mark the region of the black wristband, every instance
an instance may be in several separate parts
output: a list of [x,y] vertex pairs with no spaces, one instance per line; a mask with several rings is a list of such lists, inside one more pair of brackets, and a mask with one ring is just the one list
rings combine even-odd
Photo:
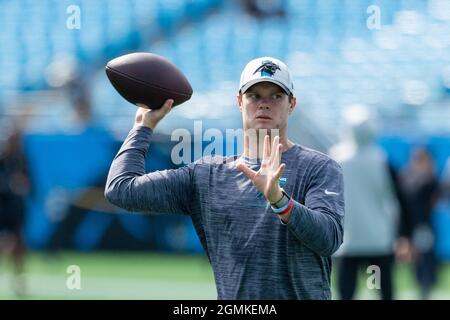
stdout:
[[283,190],[282,189],[282,193],[283,195],[281,199],[275,203],[271,204],[271,206],[277,209],[281,208],[287,204],[291,200],[288,194]]

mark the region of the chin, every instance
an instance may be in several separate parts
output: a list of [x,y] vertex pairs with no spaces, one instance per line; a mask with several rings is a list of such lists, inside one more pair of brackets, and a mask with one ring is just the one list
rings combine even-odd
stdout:
[[273,125],[272,121],[254,121],[256,122],[252,123],[251,127],[255,129],[270,129],[274,128],[274,123]]
[[258,123],[254,124],[253,128],[258,129],[265,129],[269,130],[273,129],[277,129],[278,127],[272,123]]
[[269,131],[274,128],[272,126],[262,125],[256,125],[252,127],[253,129],[258,130],[267,130]]

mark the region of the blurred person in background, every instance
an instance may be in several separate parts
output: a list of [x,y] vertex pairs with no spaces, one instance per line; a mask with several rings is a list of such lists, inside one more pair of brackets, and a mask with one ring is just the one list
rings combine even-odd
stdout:
[[24,295],[26,290],[24,275],[24,263],[26,251],[26,247],[23,236],[23,227],[25,216],[25,198],[30,190],[30,180],[27,167],[27,161],[22,148],[22,135],[23,125],[16,122],[5,143],[0,147],[0,254],[11,257],[14,269],[14,280],[13,287],[16,294],[20,295]]
[[348,108],[344,114],[345,128],[343,141],[330,149],[330,155],[342,166],[344,178],[344,189],[346,208],[346,217],[344,223],[345,234],[343,244],[335,256],[339,257],[338,262],[338,288],[341,299],[348,300],[354,299],[359,268],[375,265],[380,268],[381,276],[381,299],[393,299],[392,273],[394,246],[397,233],[398,203],[386,155],[377,145],[375,140],[376,136],[374,121],[366,106],[356,105]]
[[[101,212],[118,212],[118,208],[110,204],[104,197],[104,186],[106,182],[107,170],[92,172],[90,175],[92,179],[84,185],[80,186],[76,192],[68,192],[66,195],[59,193],[52,194],[52,202],[57,212],[53,215],[64,218],[57,220],[57,226],[54,231],[48,246],[49,252],[54,254],[59,252],[63,249],[71,246],[73,235],[80,226],[85,221],[87,213],[94,210]],[[73,139],[97,139],[98,143],[97,148],[108,148],[110,142],[113,147],[114,139],[106,128],[93,117],[92,93],[90,88],[91,80],[89,73],[76,72],[72,72],[62,87],[63,91],[73,110],[72,130],[77,134],[73,135]]]
[[402,240],[407,249],[399,248],[403,252],[411,251],[412,258],[415,264],[416,274],[416,278],[420,287],[421,299],[429,299],[430,292],[437,279],[437,260],[434,253],[434,246],[435,236],[432,224],[432,211],[438,199],[439,184],[436,175],[434,162],[427,148],[419,147],[414,150],[407,166],[400,174],[400,181],[404,200],[408,217],[408,224],[405,228],[410,238]]

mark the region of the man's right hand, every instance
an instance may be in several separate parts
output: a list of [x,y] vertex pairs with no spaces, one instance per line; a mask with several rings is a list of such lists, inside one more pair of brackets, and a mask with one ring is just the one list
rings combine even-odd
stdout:
[[139,107],[136,113],[134,127],[143,126],[154,129],[161,119],[165,117],[170,111],[172,107],[174,100],[168,99],[160,109],[152,109],[149,107],[138,105]]

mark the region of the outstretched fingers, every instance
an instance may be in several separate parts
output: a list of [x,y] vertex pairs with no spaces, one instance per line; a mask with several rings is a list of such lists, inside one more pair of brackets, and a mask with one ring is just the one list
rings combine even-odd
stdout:
[[273,140],[271,151],[272,149],[272,151],[270,159],[270,162],[278,167],[279,162],[280,163],[281,145],[280,143],[279,145],[279,136],[276,136]]
[[263,154],[263,160],[269,160],[271,155],[271,152],[270,139],[269,135],[265,135],[264,139]]

